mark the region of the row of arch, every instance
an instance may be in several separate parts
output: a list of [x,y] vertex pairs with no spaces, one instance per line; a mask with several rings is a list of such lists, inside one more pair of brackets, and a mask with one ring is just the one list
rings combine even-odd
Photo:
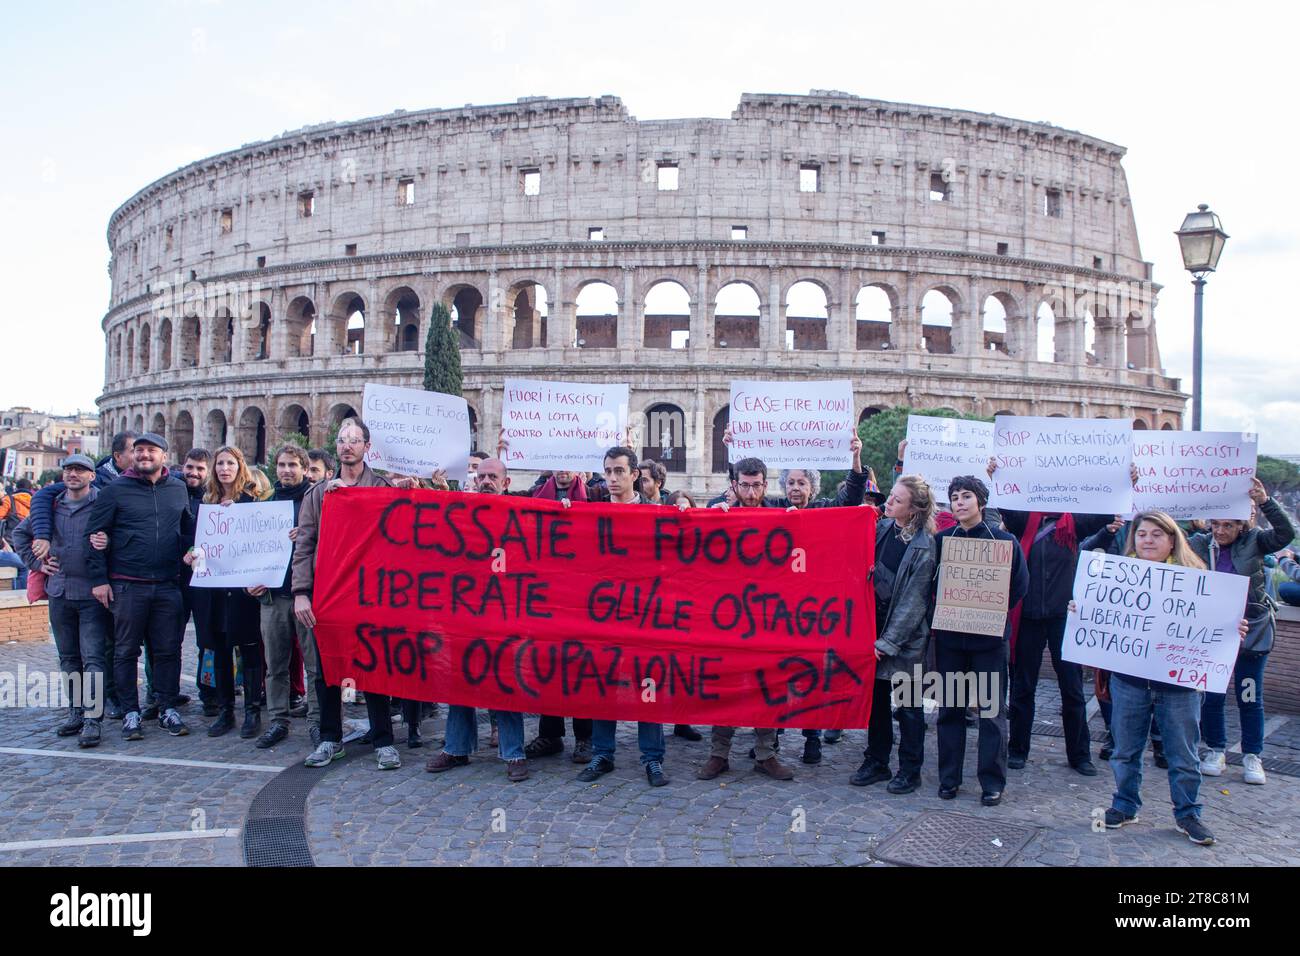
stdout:
[[[605,348],[631,343],[645,348],[688,349],[693,335],[711,333],[704,343],[719,348],[829,349],[836,340],[829,333],[832,317],[845,314],[831,287],[820,279],[803,278],[790,283],[781,294],[780,332],[785,341],[763,339],[768,305],[755,278],[731,277],[710,294],[711,330],[700,327],[709,318],[679,278],[651,279],[637,294],[642,329],[625,323],[623,293],[602,278],[581,279],[569,286],[564,340],[552,342],[552,298],[545,284],[532,279],[519,280],[493,296],[501,301],[493,342],[493,315],[482,287],[469,282],[451,284],[439,298],[450,312],[462,349],[531,349],[551,346]],[[110,382],[162,370],[317,355],[352,355],[421,350],[427,330],[425,302],[411,285],[399,285],[380,298],[376,315],[363,293],[347,289],[329,298],[322,314],[310,295],[279,296],[284,305],[278,317],[267,300],[211,305],[182,316],[145,314],[114,328],[110,334],[107,375]],[[975,312],[954,284],[941,283],[923,288],[911,323],[901,289],[883,280],[859,286],[849,306],[853,319],[850,341],[838,341],[841,349],[867,351],[911,348],[934,354],[1003,354],[1045,362],[1101,363],[1136,368],[1150,368],[1144,324],[1139,316],[1110,320],[1098,309],[1077,309],[1047,298],[1036,304],[1030,320],[1022,297],[1006,289],[984,293]],[[1099,321],[1120,337],[1107,337],[1108,356],[1099,355]],[[1082,322],[1082,343],[1071,343],[1072,328]]]
[[[232,422],[222,409],[210,409],[198,422],[189,410],[179,410],[169,422],[160,410],[147,417],[141,412],[130,418],[124,414],[112,421],[114,431],[151,431],[167,439],[177,462],[195,445],[212,449],[229,444],[239,447],[249,461],[264,465],[277,444],[293,432],[308,438],[313,434],[310,413],[304,405],[295,402],[284,406],[270,424],[260,405],[246,405]],[[689,419],[682,407],[665,401],[651,404],[639,417],[640,457],[662,462],[670,473],[686,473]],[[725,405],[712,416],[710,466],[713,473],[727,472],[727,449],[721,438],[729,421],[729,406]],[[326,433],[357,412],[349,401],[332,402],[326,414]],[[480,414],[470,405],[471,450],[478,447]],[[886,409],[872,405],[860,411],[859,423]],[[1145,430],[1151,427],[1144,418],[1134,419],[1134,429]],[[1016,414],[1012,409],[1000,409],[994,415]],[[1174,429],[1168,421],[1159,427],[1163,430]],[[1054,413],[1048,417],[1066,417],[1064,413]]]

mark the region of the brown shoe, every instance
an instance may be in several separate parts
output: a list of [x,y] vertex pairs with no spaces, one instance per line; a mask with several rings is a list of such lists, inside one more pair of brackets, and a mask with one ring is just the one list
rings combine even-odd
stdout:
[[765,774],[777,780],[789,781],[794,779],[794,772],[779,762],[779,760],[774,756],[760,762],[756,762],[754,767],[755,771]]
[[699,768],[696,775],[698,780],[710,780],[729,770],[729,764],[726,758],[711,755],[707,762]]
[[519,759],[515,760],[507,761],[507,777],[510,782],[520,782],[527,779],[529,775],[528,763],[527,759]]
[[425,768],[427,772],[438,773],[464,766],[469,763],[469,758],[465,756],[454,756],[445,751],[441,752],[427,761]]

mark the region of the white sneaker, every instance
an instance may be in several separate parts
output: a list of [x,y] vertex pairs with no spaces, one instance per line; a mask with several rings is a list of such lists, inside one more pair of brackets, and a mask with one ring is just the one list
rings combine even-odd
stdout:
[[1243,759],[1244,780],[1245,784],[1263,785],[1266,781],[1266,776],[1260,756],[1255,754],[1244,754]]
[[395,747],[390,746],[379,747],[376,752],[377,762],[379,770],[397,769],[401,767],[401,762],[399,754]]
[[1200,765],[1200,773],[1204,776],[1218,777],[1222,774],[1226,765],[1226,759],[1224,751],[1209,750],[1201,760]]

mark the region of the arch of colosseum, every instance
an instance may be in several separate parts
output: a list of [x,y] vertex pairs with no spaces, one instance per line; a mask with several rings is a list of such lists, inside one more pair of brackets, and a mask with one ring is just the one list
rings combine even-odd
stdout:
[[365,381],[419,386],[430,307],[440,301],[453,312],[476,435],[495,436],[506,376],[629,382],[639,450],[667,462],[674,487],[719,488],[726,466],[720,440],[732,378],[850,378],[862,417],[898,403],[974,412],[1133,418],[1139,428],[1179,428],[1185,397],[1161,368],[1153,311],[1157,290],[1138,244],[1120,148],[1082,133],[990,115],[869,100],[816,90],[809,96],[745,94],[731,118],[637,122],[616,97],[523,100],[510,105],[410,112],[303,129],[193,163],[147,186],[120,207],[108,223],[113,297],[102,323],[106,343],[105,388],[99,401],[105,429],[147,428],[164,433],[177,448],[233,442],[259,460],[282,434],[301,430],[316,443],[359,403]]

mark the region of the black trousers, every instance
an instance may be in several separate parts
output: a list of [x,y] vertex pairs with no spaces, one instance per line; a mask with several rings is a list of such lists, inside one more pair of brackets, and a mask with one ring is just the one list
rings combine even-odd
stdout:
[[114,648],[113,654],[114,682],[118,701],[126,712],[139,711],[138,662],[142,647],[147,647],[152,663],[155,696],[161,711],[175,707],[179,689],[180,663],[180,630],[177,625],[183,610],[180,588],[174,582],[147,582],[111,580]]
[[[538,736],[544,738],[563,738],[565,734],[564,717],[542,715],[539,721]],[[593,725],[592,719],[580,718],[572,718],[573,737],[577,740],[588,740],[592,739]]]
[[[322,741],[342,742],[342,687],[326,685],[323,673],[315,682],[314,687],[320,711],[320,732]],[[374,749],[394,744],[392,725],[390,697],[367,690],[365,694],[365,703],[372,736],[371,744]],[[403,720],[410,726],[419,726],[421,702],[401,700]]]
[[[990,648],[991,638],[943,635],[934,640],[937,670],[944,678],[943,696],[937,724],[938,758],[941,786],[956,787],[962,783],[966,744],[966,707],[988,705],[979,717],[977,777],[983,792],[1000,792],[1005,789],[1006,777],[1008,723],[1005,702],[1007,675],[1008,645],[1004,640]],[[972,680],[977,688],[991,690],[991,700],[976,701],[950,695],[949,690],[957,682],[949,679],[951,675],[967,684]]]
[[[214,650],[214,679],[213,700],[223,710],[233,710],[235,701],[234,684],[234,649],[224,634],[215,634],[217,646]],[[257,644],[240,645],[245,713],[260,713],[260,699],[264,670],[261,647]]]
[[1022,618],[1017,641],[1015,666],[1011,668],[1010,733],[1008,751],[1021,757],[1029,755],[1035,712],[1035,697],[1044,647],[1049,648],[1060,691],[1067,760],[1072,767],[1089,760],[1090,739],[1087,728],[1086,705],[1083,688],[1082,666],[1062,660],[1062,647],[1066,618],[1061,616],[1038,620]]
[[[869,744],[863,755],[888,769],[894,743],[893,722],[896,716],[899,726],[899,771],[908,776],[918,775],[923,764],[925,725],[923,707],[919,705],[920,688],[916,689],[917,697],[912,699],[910,686],[904,686],[904,692],[908,696],[896,712],[891,712],[891,681],[878,678],[874,683],[867,738]],[[913,700],[918,703],[912,707]]]

